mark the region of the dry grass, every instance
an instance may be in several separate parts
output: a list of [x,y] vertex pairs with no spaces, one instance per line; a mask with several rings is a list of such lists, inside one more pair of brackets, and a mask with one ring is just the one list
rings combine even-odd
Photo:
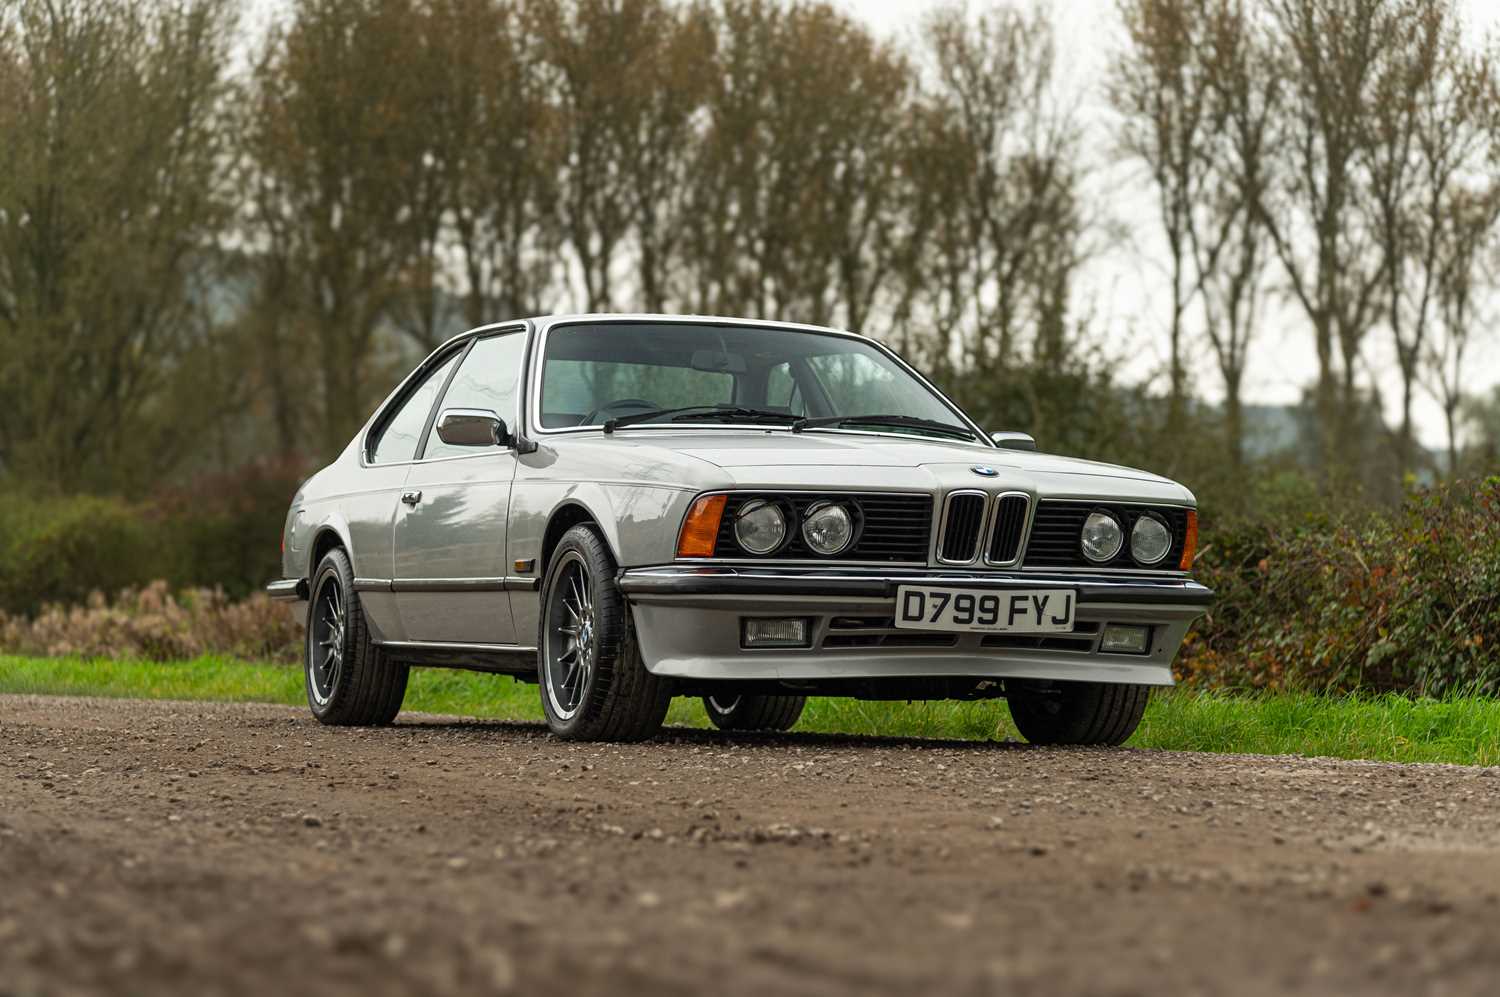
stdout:
[[13,654],[48,657],[113,658],[152,661],[177,661],[217,654],[249,661],[298,662],[302,633],[285,608],[258,594],[242,600],[230,600],[219,590],[192,589],[173,595],[165,582],[157,581],[139,589],[126,589],[111,600],[96,592],[82,606],[47,606],[35,617],[0,615],[0,649]]

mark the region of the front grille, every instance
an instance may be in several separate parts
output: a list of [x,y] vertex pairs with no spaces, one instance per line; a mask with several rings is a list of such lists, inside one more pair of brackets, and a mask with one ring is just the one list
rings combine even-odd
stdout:
[[988,559],[995,564],[1010,564],[1018,560],[1029,507],[1029,498],[1024,495],[1003,495],[998,500]]
[[[1186,538],[1187,510],[1177,507],[1157,507],[1106,502],[1074,501],[1041,501],[1034,515],[1024,560],[1024,567],[1065,568],[1139,568],[1129,555],[1129,534],[1136,520],[1148,511],[1163,516],[1172,534],[1173,543],[1168,555],[1152,568],[1158,570],[1175,569],[1180,563]],[[1092,511],[1109,511],[1121,523],[1127,538],[1118,556],[1111,562],[1099,564],[1089,561],[1082,552],[1080,542],[1083,523]]]
[[[900,563],[927,563],[933,517],[931,498],[925,495],[889,494],[774,493],[733,493],[728,497],[716,544],[716,556],[773,561],[778,560],[858,561]],[[778,500],[790,504],[798,520],[790,524],[791,536],[783,549],[769,557],[756,557],[741,549],[733,535],[734,516],[745,503],[757,498]],[[859,534],[849,549],[832,558],[817,554],[807,547],[800,533],[799,522],[811,504],[826,500],[836,500],[856,507],[860,524]]]
[[956,563],[971,563],[977,556],[983,524],[986,500],[983,494],[961,493],[950,496],[946,508],[946,517],[940,545],[939,558],[944,561]]

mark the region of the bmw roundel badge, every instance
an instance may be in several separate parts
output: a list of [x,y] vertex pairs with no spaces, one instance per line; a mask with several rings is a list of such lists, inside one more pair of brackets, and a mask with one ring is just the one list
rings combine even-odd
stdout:
[[969,468],[973,473],[985,477],[994,477],[998,475],[998,471],[992,467],[981,465],[976,465]]

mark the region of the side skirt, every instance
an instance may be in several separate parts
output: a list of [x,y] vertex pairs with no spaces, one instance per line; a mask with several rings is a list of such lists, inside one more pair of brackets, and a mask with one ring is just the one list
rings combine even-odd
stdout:
[[536,681],[538,670],[537,648],[505,645],[463,644],[413,641],[379,641],[378,645],[396,660],[412,666],[445,668],[514,676],[523,680]]

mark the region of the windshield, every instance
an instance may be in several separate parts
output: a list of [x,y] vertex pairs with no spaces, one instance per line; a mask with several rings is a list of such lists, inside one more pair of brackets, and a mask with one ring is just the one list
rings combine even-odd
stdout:
[[[546,338],[540,398],[541,426],[546,429],[615,425],[725,424],[737,421],[773,424],[777,421],[853,419],[844,429],[952,438],[955,430],[971,435],[959,416],[921,382],[879,350],[860,340],[834,335],[774,328],[682,323],[606,322],[555,327]],[[910,416],[908,424],[861,423],[859,417]],[[735,410],[715,419],[715,408]]]

